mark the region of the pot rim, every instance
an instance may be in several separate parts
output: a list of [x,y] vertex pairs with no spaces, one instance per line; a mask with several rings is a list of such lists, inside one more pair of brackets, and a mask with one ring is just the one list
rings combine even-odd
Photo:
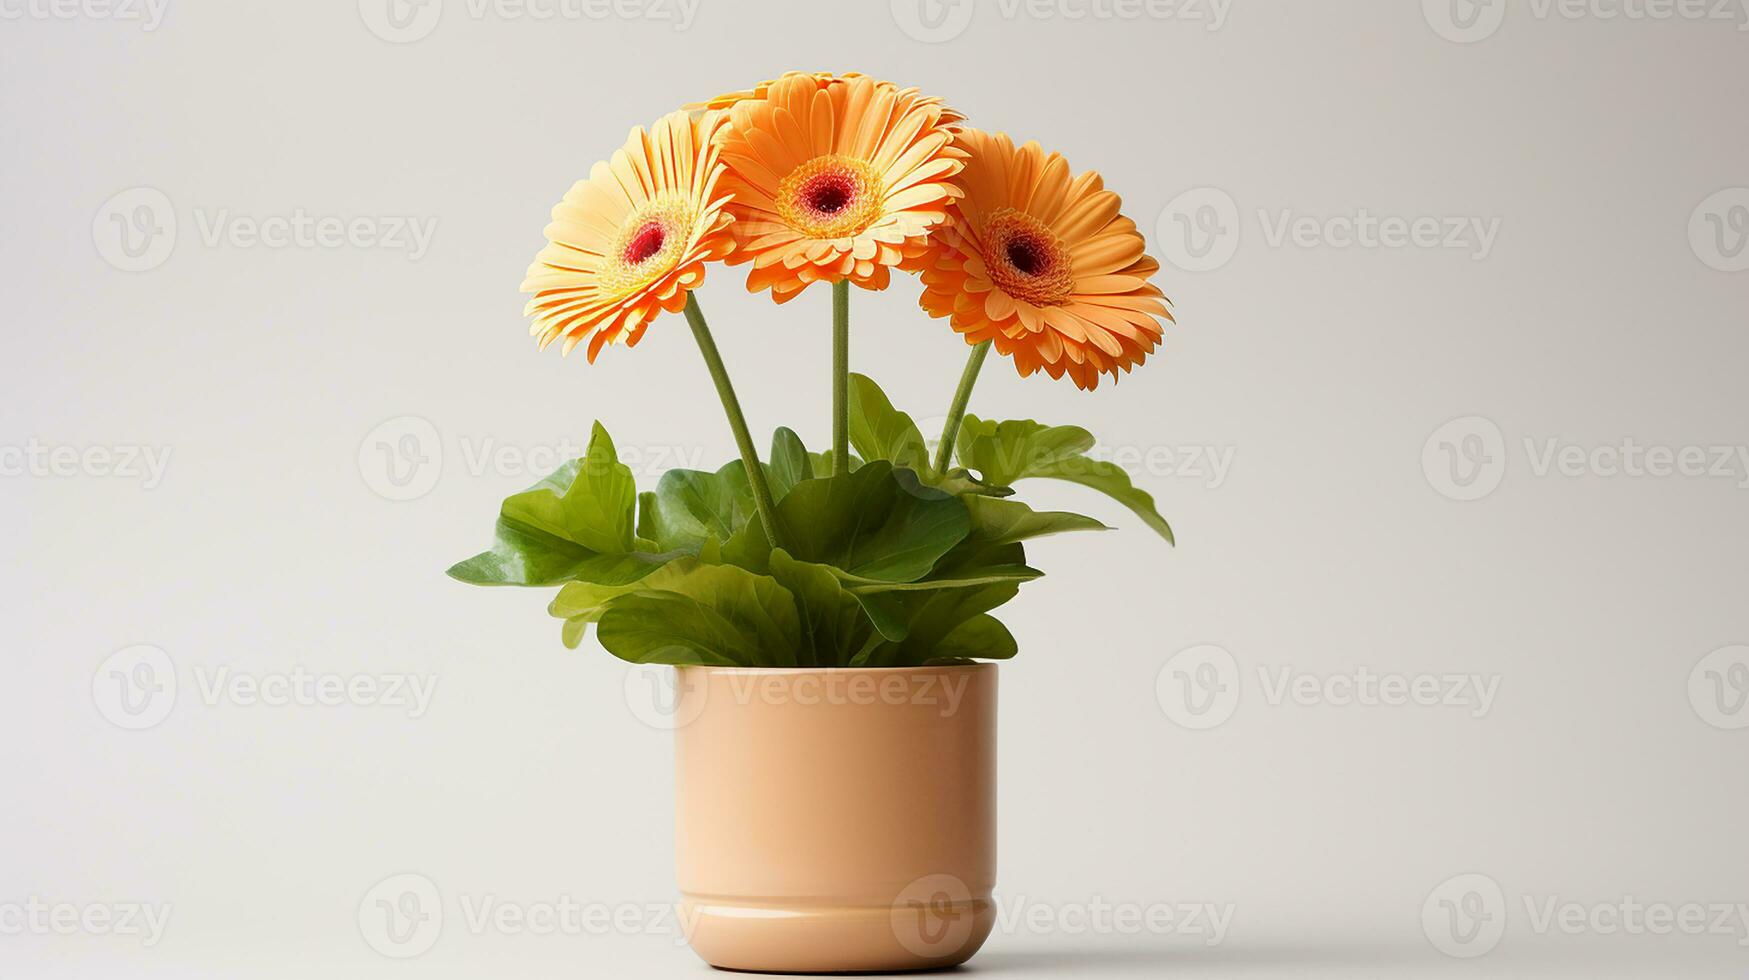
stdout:
[[978,662],[969,664],[908,666],[904,667],[759,667],[696,665],[676,665],[678,670],[703,672],[714,675],[792,676],[838,674],[864,674],[880,676],[894,676],[957,672],[994,672],[1000,664],[992,662]]

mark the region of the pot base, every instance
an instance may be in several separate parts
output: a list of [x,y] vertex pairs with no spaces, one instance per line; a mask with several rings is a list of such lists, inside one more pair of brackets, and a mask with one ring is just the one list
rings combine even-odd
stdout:
[[901,903],[893,906],[785,905],[746,904],[743,900],[720,900],[688,895],[683,898],[682,915],[691,948],[712,967],[730,971],[776,974],[841,974],[921,972],[950,969],[968,961],[977,953],[995,926],[995,909],[988,897],[961,901]]

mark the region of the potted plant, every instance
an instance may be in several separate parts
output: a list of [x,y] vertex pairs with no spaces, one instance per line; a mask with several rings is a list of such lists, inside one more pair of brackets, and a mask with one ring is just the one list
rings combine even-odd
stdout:
[[[1036,536],[1106,527],[1090,516],[1033,510],[1014,496],[1026,479],[1063,479],[1106,493],[1171,542],[1171,528],[1119,467],[1089,457],[1094,437],[1079,427],[981,419],[966,409],[990,350],[1010,358],[1022,377],[1041,372],[1089,390],[1143,362],[1171,317],[1140,234],[1096,172],[1074,175],[1061,155],[974,128],[940,100],[868,76],[795,73],[671,113],[629,141],[563,197],[524,285],[539,345],[584,346],[590,363],[610,344],[635,345],[659,314],[683,312],[724,407],[741,458],[713,472],[672,470],[642,493],[599,423],[583,456],[503,503],[492,548],[449,569],[467,584],[557,588],[550,609],[574,649],[592,625],[601,647],[626,661],[677,667],[678,861],[689,940],[716,967],[769,972],[881,971],[952,966],[971,958],[993,927],[996,667],[1018,644],[993,613],[1041,573],[1027,564],[1024,542]],[[819,281],[832,292],[832,446],[816,453],[783,427],[761,458],[695,293],[715,262],[750,265],[746,286],[785,303]],[[848,364],[850,288],[884,289],[894,269],[921,274],[923,310],[950,323],[972,348],[933,455],[912,419]]]

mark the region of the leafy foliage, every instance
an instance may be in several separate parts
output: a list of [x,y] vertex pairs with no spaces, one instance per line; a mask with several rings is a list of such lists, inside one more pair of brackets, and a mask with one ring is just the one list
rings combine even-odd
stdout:
[[471,585],[552,586],[574,581],[616,586],[639,580],[679,555],[641,547],[634,535],[635,482],[629,468],[620,463],[608,432],[597,422],[584,457],[572,461],[527,490],[503,501],[492,549],[451,567],[448,574]]
[[895,466],[920,471],[926,469],[928,462],[928,448],[920,432],[910,416],[894,408],[888,398],[872,380],[862,374],[850,374],[849,436],[852,446],[865,460],[887,460]]
[[640,663],[735,665],[766,667],[797,667],[802,632],[793,595],[773,579],[735,566],[698,564],[677,577],[664,589],[638,589],[607,602],[598,623],[598,634],[604,647],[623,659]]
[[1051,478],[1076,483],[1098,491],[1123,504],[1169,542],[1176,540],[1167,521],[1158,513],[1151,495],[1133,486],[1127,472],[1110,462],[1095,460],[1085,454],[1095,446],[1095,439],[1087,430],[1072,426],[1046,426],[1031,420],[995,422],[966,415],[956,442],[955,454],[961,464],[979,473],[990,485],[1009,486],[1026,478]]
[[[776,520],[795,558],[832,567],[850,581],[907,583],[925,576],[942,556],[971,532],[971,521],[966,505],[952,495],[923,486],[909,470],[896,470],[886,460],[875,460],[846,475],[818,477],[799,482],[777,504]],[[763,569],[772,546],[765,529],[756,515],[728,542],[727,552],[750,567]]]
[[778,429],[763,467],[775,501],[776,540],[759,518],[744,465],[738,461],[712,472],[674,469],[641,495],[603,426],[596,423],[586,454],[503,503],[492,548],[449,569],[452,576],[469,584],[561,587],[549,606],[567,646],[579,647],[592,624],[604,649],[630,662],[760,667],[897,666],[1013,657],[1018,643],[991,611],[1017,596],[1022,584],[1043,574],[1026,563],[1025,541],[1057,533],[1107,529],[1102,522],[1074,513],[1036,511],[1013,498],[1013,483],[1034,477],[1068,480],[1100,491],[1127,506],[1170,542],[1171,528],[1120,467],[1088,457],[1094,438],[1083,429],[1026,421],[994,422],[967,416],[956,445],[957,466],[937,473],[917,425],[868,378],[853,374],[850,401],[851,472],[833,476],[831,454],[810,453],[794,431]]

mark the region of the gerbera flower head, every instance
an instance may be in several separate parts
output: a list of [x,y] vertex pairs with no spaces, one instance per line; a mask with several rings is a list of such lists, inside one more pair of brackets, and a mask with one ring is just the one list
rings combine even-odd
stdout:
[[794,73],[728,100],[730,123],[717,132],[727,170],[722,185],[731,194],[737,244],[729,264],[751,262],[748,290],[770,290],[776,302],[785,302],[814,281],[849,281],[864,288],[884,289],[894,266],[914,268],[927,251],[927,232],[947,218],[948,205],[960,192],[953,180],[962,167],[963,153],[954,144],[954,132],[943,119],[949,113],[939,101],[862,75],[837,76]]
[[[729,109],[739,102],[751,100],[764,100],[772,87],[785,79],[793,77],[807,77],[822,85],[850,83],[867,76],[853,72],[838,74],[827,72],[808,73],[793,71],[785,73],[783,78],[763,81],[751,89],[726,93],[705,101],[689,104],[686,108],[690,110],[720,110]],[[926,104],[939,106],[941,110],[941,122],[945,125],[953,125],[965,121],[965,115],[945,104],[939,97],[925,97],[915,88],[901,89],[901,94],[913,97]]]
[[922,307],[934,317],[946,317],[971,345],[990,340],[998,352],[1011,357],[1023,378],[1041,370],[1055,378],[1069,377],[1080,389],[1095,389],[1102,373],[1117,376],[1143,362],[1163,337],[1160,320],[1173,320],[1162,291],[1148,281],[1161,266],[1144,252],[1144,241],[1134,222],[1120,214],[1121,201],[1092,170],[1072,177],[1066,159],[1031,142],[1016,148],[1007,135],[964,129],[959,138],[969,157],[958,179],[965,193],[954,203],[951,222],[932,235],[932,250],[923,270]]
[[535,294],[526,309],[542,349],[561,337],[565,354],[587,340],[587,357],[592,363],[603,347],[621,341],[634,346],[657,314],[682,310],[689,292],[703,282],[705,262],[726,257],[735,247],[728,230],[734,219],[726,210],[726,193],[719,186],[724,169],[714,137],[727,120],[721,113],[692,114],[679,110],[662,118],[651,129],[635,128],[609,161],[595,164],[588,179],[577,182],[554,209],[545,233],[548,242],[529,269],[521,290]]

